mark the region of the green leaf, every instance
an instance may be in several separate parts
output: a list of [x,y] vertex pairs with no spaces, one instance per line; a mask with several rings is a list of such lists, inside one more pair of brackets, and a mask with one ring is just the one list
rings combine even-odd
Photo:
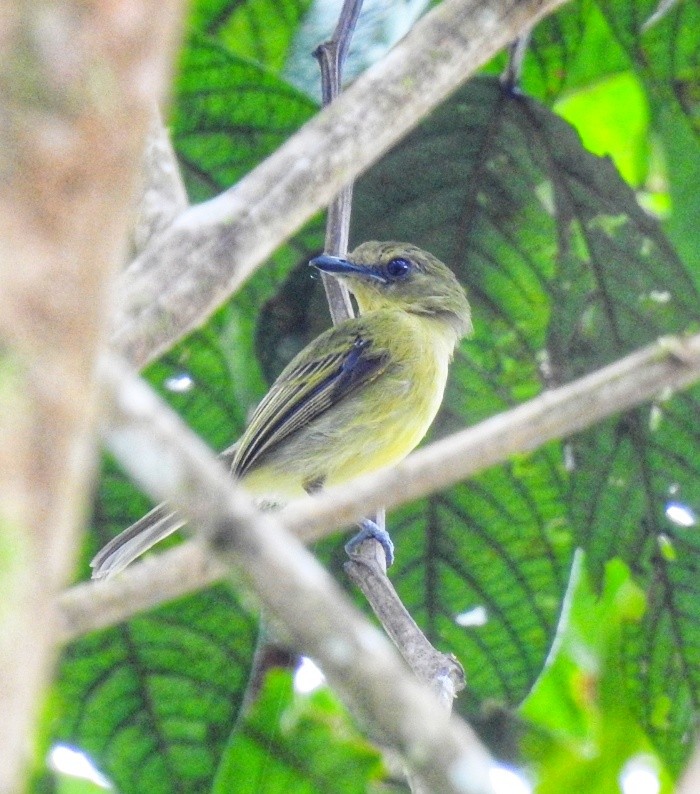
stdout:
[[174,144],[183,169],[191,199],[198,202],[229,187],[278,147],[312,115],[316,106],[288,84],[263,68],[234,55],[223,46],[209,39],[195,35],[190,40],[181,60],[181,74],[176,87],[176,102],[172,125]]
[[525,741],[531,759],[535,760],[538,794],[573,791],[584,794],[619,790],[634,768],[646,768],[648,776],[657,780],[656,791],[668,792],[672,790],[669,777],[637,719],[632,695],[625,681],[623,651],[627,625],[638,625],[646,606],[644,593],[634,582],[626,565],[612,560],[606,567],[605,583],[602,592],[597,597],[580,564],[574,567],[566,608],[561,621],[554,652],[540,678],[520,709],[521,714],[539,730],[530,731]]
[[[642,173],[640,156],[648,149],[652,154],[651,171],[646,189],[652,192],[647,204],[667,216],[666,231],[696,284],[700,284],[700,268],[696,253],[700,245],[697,217],[699,212],[697,187],[700,167],[700,101],[700,46],[697,35],[700,13],[696,3],[671,3],[665,11],[658,0],[577,1],[566,5],[561,12],[546,19],[535,28],[530,54],[526,57],[523,81],[525,89],[551,101],[560,99],[572,90],[588,96],[615,74],[634,72],[644,89],[645,103],[651,111],[649,140],[643,141],[633,134],[634,163],[624,164],[624,150],[616,155],[617,147],[608,148],[626,176],[636,185],[633,175]],[[588,117],[572,118],[587,143],[600,147],[599,135],[608,135],[601,118],[606,107],[592,103]],[[670,192],[670,206],[665,196]]]
[[696,283],[700,285],[700,268],[697,257],[700,241],[696,220],[699,205],[696,187],[700,172],[700,105],[698,98],[700,75],[700,43],[697,34],[700,24],[700,7],[695,3],[674,3],[665,14],[654,16],[659,5],[656,0],[627,0],[623,3],[603,1],[599,4],[620,44],[625,50],[646,87],[652,114],[652,126],[662,147],[672,204],[667,230]]
[[[700,230],[696,219],[700,216],[700,191],[696,188],[700,181],[700,142],[698,138],[698,126],[693,130],[692,122],[675,101],[656,101],[652,102],[654,130],[660,140],[665,161],[670,195],[671,209],[666,224],[667,233],[685,263],[689,273],[695,282],[696,288],[700,290],[700,260],[697,253],[700,248]],[[695,79],[694,84],[696,90],[700,85],[700,79]]]
[[615,37],[606,18],[594,0],[577,0],[565,5],[560,12],[544,19],[533,30],[532,39],[524,65],[523,88],[530,94],[553,102],[567,92],[580,90],[596,84],[609,76],[628,70],[632,64],[628,54]]
[[58,739],[86,750],[121,792],[191,792],[209,789],[231,726],[239,710],[255,638],[255,627],[226,587],[220,587],[174,603],[108,631],[96,633],[73,644],[66,653],[61,668],[60,695],[63,701],[63,716],[57,728]]
[[634,187],[642,186],[647,176],[649,164],[649,111],[645,94],[640,83],[632,72],[628,71],[612,76],[592,85],[569,94],[558,101],[554,107],[557,113],[574,126],[580,135],[584,146],[593,153],[599,155],[609,155],[621,176]]
[[244,721],[236,726],[222,755],[220,767],[212,790],[214,794],[280,794],[291,791],[300,794],[316,794],[322,792],[365,793],[371,781],[379,779],[382,769],[379,753],[362,737],[345,709],[327,688],[321,688],[310,694],[294,693],[292,678],[288,673],[273,671],[267,677],[263,688]]
[[[569,445],[570,484],[570,517],[596,577],[600,577],[605,561],[616,555],[629,564],[650,596],[650,616],[641,629],[629,632],[629,685],[636,687],[641,682],[639,711],[671,768],[678,769],[686,755],[682,739],[689,727],[692,711],[698,707],[700,660],[698,652],[698,612],[688,594],[697,594],[697,543],[686,527],[674,526],[665,513],[670,500],[695,508],[700,504],[700,481],[697,454],[700,391],[697,387],[678,396],[661,395],[651,408],[641,408],[608,420],[574,438]],[[658,227],[639,207],[631,191],[620,186],[611,192],[618,178],[609,162],[599,161],[593,184],[596,193],[584,193],[576,183],[555,185],[554,204],[560,217],[569,220],[563,229],[549,346],[555,370],[565,379],[583,374],[665,334],[682,333],[697,326],[698,293],[688,271]],[[662,727],[652,725],[656,705],[670,697],[679,705]],[[669,547],[682,548],[688,553],[669,554]]]
[[310,4],[310,0],[205,0],[195,0],[190,13],[190,26],[195,30],[202,33],[224,45],[230,53],[255,63],[273,72],[279,72],[286,60],[288,50],[296,30]]
[[695,3],[671,3],[666,13],[659,15],[655,14],[662,5],[656,0],[626,0],[622,2],[607,0],[598,0],[597,5],[606,19],[617,41],[641,75],[645,75],[658,87],[663,85],[670,88],[674,80],[683,77],[697,80],[700,50],[697,34],[700,10]]

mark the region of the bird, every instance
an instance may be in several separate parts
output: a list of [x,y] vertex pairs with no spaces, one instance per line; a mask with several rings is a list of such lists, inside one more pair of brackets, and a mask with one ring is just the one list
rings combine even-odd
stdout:
[[[233,477],[254,496],[276,505],[396,464],[416,447],[427,432],[441,404],[447,380],[449,364],[459,341],[472,332],[471,312],[466,293],[451,270],[436,257],[410,243],[369,241],[360,245],[344,258],[323,254],[310,260],[310,265],[343,281],[355,299],[360,314],[333,326],[314,339],[289,362],[259,404],[239,440],[221,454]],[[106,578],[122,570],[144,552],[187,522],[164,502],[113,539],[92,559],[93,578]],[[350,551],[368,537],[375,537],[384,547],[389,565],[395,552],[388,533],[367,518],[360,523],[361,532],[345,547]]]

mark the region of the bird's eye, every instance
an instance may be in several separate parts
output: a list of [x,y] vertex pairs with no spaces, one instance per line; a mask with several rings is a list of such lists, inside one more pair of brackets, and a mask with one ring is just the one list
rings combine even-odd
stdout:
[[405,276],[409,271],[411,267],[409,260],[399,257],[397,257],[389,261],[386,267],[386,270],[389,276],[393,278],[399,278]]

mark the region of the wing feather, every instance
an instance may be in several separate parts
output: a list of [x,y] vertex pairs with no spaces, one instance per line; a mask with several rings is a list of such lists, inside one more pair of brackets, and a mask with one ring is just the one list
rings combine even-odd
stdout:
[[232,464],[232,474],[240,477],[261,461],[262,457],[294,434],[307,427],[316,419],[368,381],[377,377],[386,369],[389,360],[386,349],[378,349],[367,333],[360,317],[337,328],[330,329],[315,340],[296,357],[281,374],[256,410],[250,423],[239,441]]

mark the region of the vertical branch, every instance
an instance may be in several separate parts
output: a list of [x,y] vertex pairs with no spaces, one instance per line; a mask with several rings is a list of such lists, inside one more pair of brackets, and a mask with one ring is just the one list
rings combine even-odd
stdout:
[[[345,0],[338,22],[330,40],[320,45],[314,53],[321,69],[322,97],[323,107],[327,106],[339,96],[342,83],[342,71],[349,49],[351,41],[362,6],[362,0]],[[353,192],[353,182],[349,182],[342,188],[328,208],[325,243],[324,249],[327,253],[337,256],[345,256],[347,252]],[[334,325],[354,315],[346,286],[324,272],[322,278],[331,315]],[[379,509],[374,516],[375,523],[382,528],[385,526],[385,509]]]
[[[320,45],[314,53],[320,65],[322,88],[322,100],[324,108],[340,95],[342,80],[342,69],[348,53],[351,41],[362,6],[362,0],[345,0],[337,25],[330,40]],[[349,182],[342,188],[328,208],[325,243],[324,249],[327,253],[337,256],[345,256],[347,252],[352,204],[353,182]],[[322,278],[331,315],[334,325],[354,315],[346,286],[324,272]],[[385,510],[379,509],[373,518],[382,529],[385,525]]]
[[530,41],[532,28],[530,28],[525,31],[509,45],[508,52],[508,59],[506,67],[500,77],[500,80],[504,90],[510,93],[515,93],[519,91],[520,82],[522,74],[523,63]]
[[[362,0],[345,0],[337,25],[331,38],[316,49],[314,54],[319,62],[321,72],[322,94],[322,102],[324,107],[330,104],[340,94],[342,79],[342,71],[352,37],[362,6]],[[342,188],[328,208],[325,243],[324,249],[327,253],[337,256],[345,256],[347,252],[352,199],[353,183],[349,182]],[[354,315],[348,293],[347,288],[336,279],[324,273],[322,279],[334,325]]]

